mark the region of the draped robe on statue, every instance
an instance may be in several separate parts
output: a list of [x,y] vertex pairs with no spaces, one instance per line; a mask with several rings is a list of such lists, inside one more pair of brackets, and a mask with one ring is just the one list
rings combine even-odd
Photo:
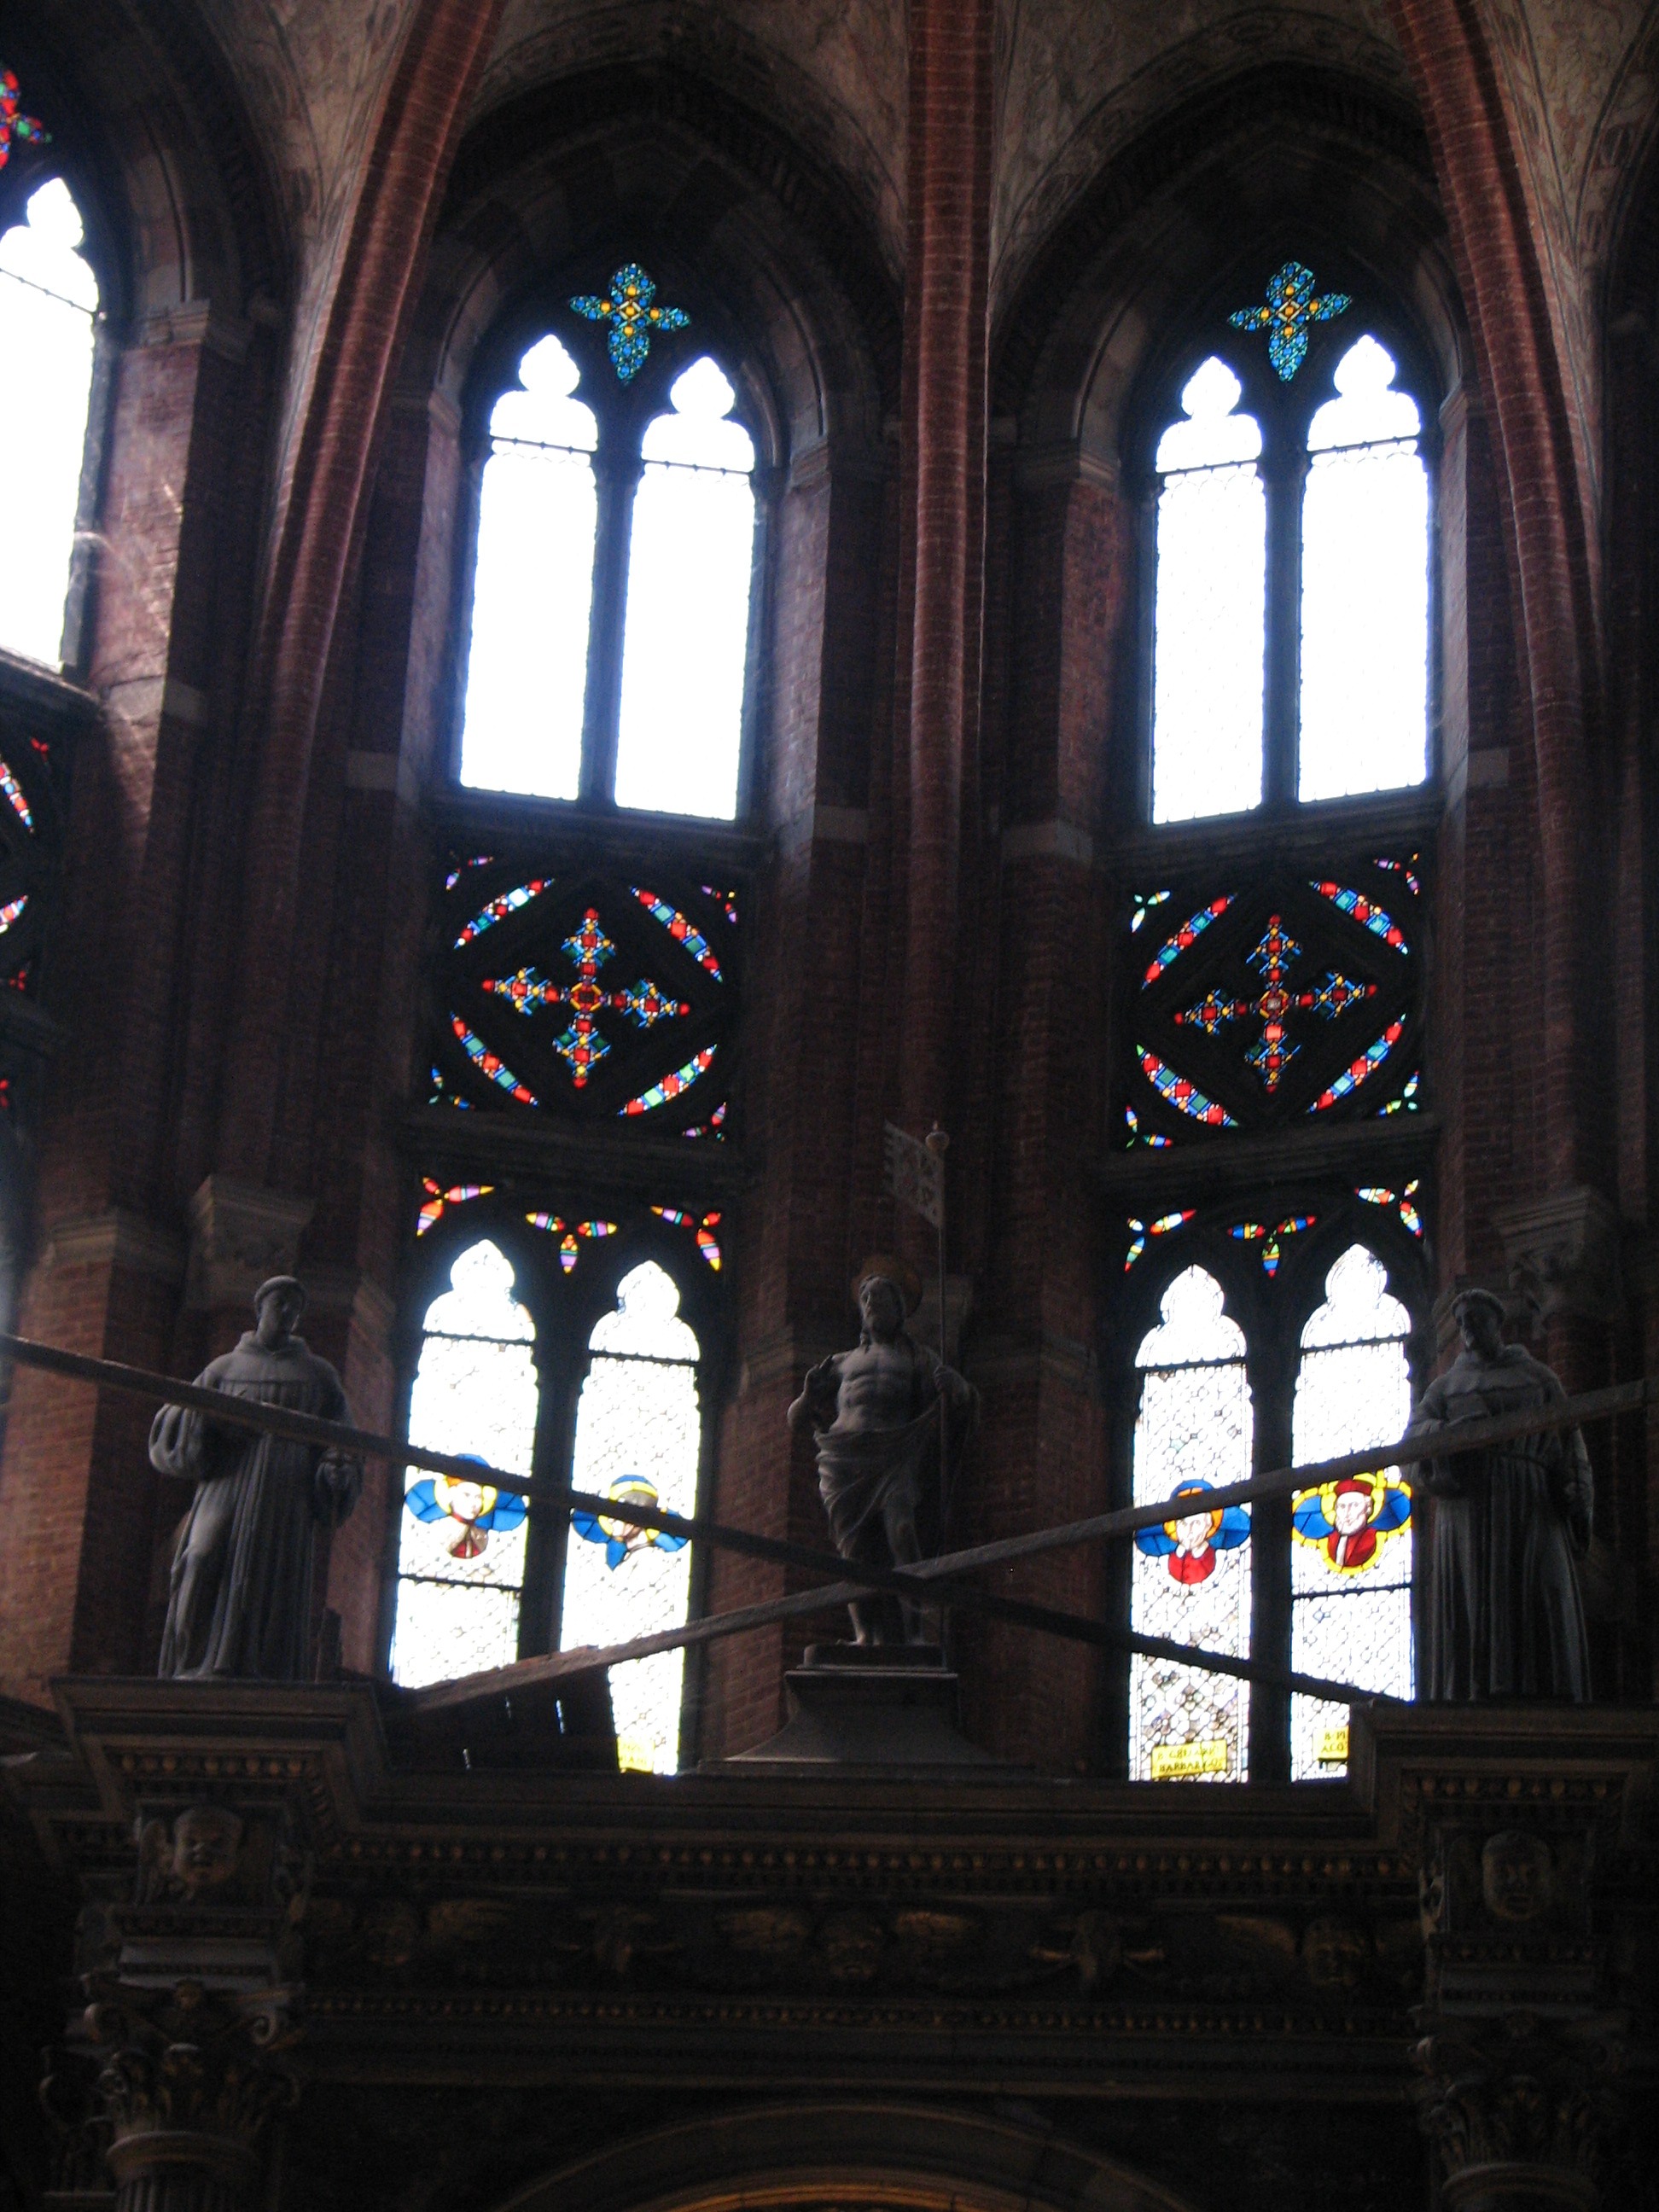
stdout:
[[[168,1406],[156,1414],[149,1438],[149,1458],[159,1472],[197,1481],[198,1489],[175,1546],[159,1671],[161,1676],[208,1676],[296,1681],[309,1677],[314,1529],[343,1522],[356,1502],[362,1480],[361,1462],[306,1444],[242,1429],[222,1428],[198,1410]],[[336,1370],[295,1336],[266,1349],[250,1330],[233,1352],[212,1361],[198,1379],[198,1386],[333,1420],[350,1419]]]
[[[1545,1432],[1419,1464],[1414,1479],[1435,1500],[1428,1566],[1424,1696],[1457,1702],[1520,1697],[1584,1702],[1590,1697],[1589,1654],[1576,1563],[1589,1547],[1593,1487],[1589,1454],[1577,1428]],[[1510,1346],[1491,1358],[1468,1349],[1425,1394],[1407,1433],[1419,1442],[1449,1423],[1471,1418],[1499,1417],[1561,1404],[1565,1395],[1557,1376],[1519,1346]]]

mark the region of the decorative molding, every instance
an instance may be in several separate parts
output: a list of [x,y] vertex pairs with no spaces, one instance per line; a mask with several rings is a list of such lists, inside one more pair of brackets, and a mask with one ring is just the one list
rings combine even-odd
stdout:
[[117,1208],[103,1214],[71,1218],[52,1227],[46,1242],[43,1264],[52,1268],[88,1266],[109,1267],[175,1285],[185,1279],[187,1247],[177,1232],[125,1209]]
[[309,1306],[322,1313],[347,1316],[352,1328],[361,1334],[375,1352],[385,1353],[391,1344],[398,1312],[396,1300],[382,1286],[354,1267],[325,1266],[307,1268],[305,1279]]
[[353,749],[345,754],[344,780],[347,789],[365,792],[383,792],[394,793],[402,804],[412,809],[417,805],[420,794],[419,778],[405,754]]
[[1578,1185],[1531,1203],[1504,1209],[1493,1215],[1493,1224],[1503,1242],[1510,1285],[1541,1320],[1565,1314],[1603,1323],[1614,1322],[1621,1313],[1620,1226],[1617,1210],[1598,1190]]
[[869,820],[867,811],[857,808],[814,804],[811,810],[811,836],[814,842],[831,842],[865,845],[868,842]]
[[293,1272],[301,1237],[314,1211],[314,1200],[216,1175],[207,1177],[190,1201],[192,1235],[186,1283],[186,1304],[203,1310],[248,1304],[260,1282],[272,1275]]
[[1003,831],[1000,842],[1004,866],[1035,858],[1058,858],[1088,867],[1093,864],[1094,843],[1088,833],[1070,822],[1057,817],[1042,822],[1011,825]]

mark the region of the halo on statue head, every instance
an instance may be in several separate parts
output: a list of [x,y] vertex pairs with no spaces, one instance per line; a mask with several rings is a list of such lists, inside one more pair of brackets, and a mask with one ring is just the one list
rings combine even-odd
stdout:
[[1491,1310],[1501,1325],[1507,1318],[1506,1308],[1503,1298],[1490,1290],[1477,1286],[1459,1292],[1452,1302],[1453,1319],[1461,1322],[1463,1314],[1471,1308],[1482,1307]]
[[916,1270],[905,1261],[893,1255],[877,1253],[867,1257],[854,1275],[850,1286],[853,1301],[857,1305],[865,1284],[872,1279],[885,1279],[899,1292],[907,1317],[915,1312],[921,1300],[921,1283]]

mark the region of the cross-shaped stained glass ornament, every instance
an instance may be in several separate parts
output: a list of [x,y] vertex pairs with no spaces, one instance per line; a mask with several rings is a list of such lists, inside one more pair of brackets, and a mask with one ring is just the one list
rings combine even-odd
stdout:
[[641,1029],[648,1029],[659,1020],[690,1015],[690,1006],[667,997],[645,977],[629,987],[607,991],[597,981],[599,969],[612,957],[617,949],[601,927],[597,908],[588,908],[580,928],[565,939],[561,949],[578,971],[574,981],[562,985],[542,975],[535,967],[522,968],[509,976],[483,979],[482,988],[505,1000],[526,1018],[542,1007],[568,1006],[574,1019],[554,1042],[554,1048],[569,1066],[576,1088],[585,1087],[590,1073],[611,1048],[597,1027],[597,1016],[606,1009],[628,1014]]
[[1269,362],[1282,380],[1291,380],[1306,356],[1309,325],[1334,319],[1352,306],[1351,295],[1335,292],[1316,297],[1314,272],[1298,262],[1288,261],[1268,280],[1265,303],[1237,311],[1228,317],[1232,327],[1268,333]]
[[0,70],[0,169],[9,162],[13,143],[50,143],[52,135],[38,119],[21,112],[20,87],[15,75],[9,70]]
[[1286,1023],[1291,1012],[1310,1011],[1329,1021],[1376,993],[1375,984],[1357,982],[1333,970],[1312,988],[1296,993],[1288,987],[1288,973],[1303,949],[1286,932],[1281,916],[1273,915],[1259,944],[1247,957],[1249,964],[1261,970],[1265,988],[1257,999],[1233,998],[1213,988],[1197,1004],[1171,1017],[1177,1026],[1199,1028],[1212,1036],[1227,1023],[1255,1018],[1263,1022],[1262,1036],[1243,1054],[1248,1064],[1256,1070],[1267,1091],[1273,1091],[1300,1048],[1288,1039]]
[[617,270],[611,280],[609,295],[577,295],[569,299],[570,308],[586,319],[609,325],[608,351],[619,381],[629,383],[646,363],[654,335],[687,328],[691,319],[684,309],[653,305],[657,286],[640,265],[631,263]]

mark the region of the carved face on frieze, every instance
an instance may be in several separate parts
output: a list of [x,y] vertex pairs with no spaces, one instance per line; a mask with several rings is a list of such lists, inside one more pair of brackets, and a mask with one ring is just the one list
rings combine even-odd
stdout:
[[1347,1921],[1329,1917],[1316,1919],[1306,1928],[1302,1942],[1302,1960],[1309,1981],[1315,1989],[1328,1991],[1348,1991],[1357,1987],[1364,1976],[1370,1948],[1362,1930]]
[[1486,1909],[1496,1919],[1522,1923],[1540,1918],[1550,1908],[1554,1893],[1554,1869],[1552,1850],[1541,1837],[1512,1830],[1494,1834],[1486,1840],[1481,1853],[1482,1887]]
[[243,1833],[241,1819],[227,1807],[208,1803],[186,1808],[177,1816],[173,1827],[171,1873],[175,1882],[191,1900],[223,1885],[234,1873]]

